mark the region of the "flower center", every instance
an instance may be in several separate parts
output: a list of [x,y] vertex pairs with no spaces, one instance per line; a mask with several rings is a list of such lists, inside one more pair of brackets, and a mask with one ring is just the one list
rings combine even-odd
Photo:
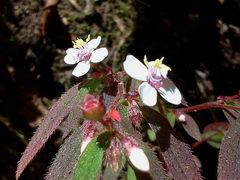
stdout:
[[163,79],[164,81],[167,77],[167,71],[172,69],[169,67],[162,63],[163,59],[164,58],[158,59],[157,59],[154,61],[148,62],[145,56],[144,61],[144,62],[148,68],[148,72],[147,81],[151,86],[157,89],[159,89],[163,84]]
[[87,44],[83,45],[80,49],[79,47],[79,53],[78,54],[80,61],[85,61],[85,62],[90,60],[92,53],[92,52],[89,48]]
[[165,78],[162,76],[160,70],[154,67],[150,67],[148,72],[147,81],[151,86],[157,89],[158,89],[163,86],[161,85],[164,83],[162,83]]

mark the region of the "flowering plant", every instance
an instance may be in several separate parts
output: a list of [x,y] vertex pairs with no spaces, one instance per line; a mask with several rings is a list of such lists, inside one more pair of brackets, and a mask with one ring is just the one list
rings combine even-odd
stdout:
[[[132,55],[128,55],[123,63],[124,72],[113,73],[111,69],[95,68],[99,71],[93,78],[89,78],[71,88],[59,99],[46,116],[29,143],[19,162],[15,178],[18,179],[26,167],[58,127],[64,124],[62,129],[64,142],[51,165],[45,179],[88,179],[117,179],[121,178],[134,179],[138,178],[159,179],[202,179],[199,166],[192,153],[193,149],[205,142],[220,149],[218,172],[218,179],[230,179],[239,178],[238,160],[233,157],[239,157],[239,147],[235,147],[239,142],[240,118],[239,95],[220,97],[215,101],[189,107],[184,107],[185,103],[179,89],[175,85],[167,76],[171,68],[163,63],[163,58],[148,62],[145,55],[144,61],[145,65]],[[72,73],[75,76],[79,77],[84,75],[89,71],[91,64],[103,61],[108,54],[108,49],[98,47],[102,38],[99,36],[91,41],[89,37],[85,41],[78,39],[73,42],[73,47],[67,50],[64,62],[68,64],[77,64]],[[223,108],[229,123],[217,123],[209,124],[201,133],[198,125],[188,113],[208,108]],[[174,128],[176,122],[196,141],[190,148]],[[143,81],[139,87],[131,87],[126,85],[132,80],[127,75],[136,80]],[[174,105],[174,109],[168,108],[166,101]],[[232,154],[227,153],[230,147]],[[164,99],[157,98],[158,94]],[[232,142],[228,141],[232,137]]]

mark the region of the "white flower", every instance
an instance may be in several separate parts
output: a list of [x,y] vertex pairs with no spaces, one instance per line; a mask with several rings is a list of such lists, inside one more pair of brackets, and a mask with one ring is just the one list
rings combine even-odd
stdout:
[[100,48],[96,49],[100,43],[101,39],[101,37],[99,36],[95,39],[90,40],[90,39],[89,35],[85,42],[81,39],[78,39],[72,42],[74,43],[73,48],[69,48],[66,52],[67,54],[64,58],[64,62],[67,64],[77,64],[72,73],[74,76],[79,77],[84,75],[89,71],[90,67],[90,62],[93,63],[97,63],[103,61],[104,59],[108,54],[108,50],[105,48]]
[[172,70],[167,66],[163,64],[162,65],[163,57],[162,59],[148,62],[145,56],[144,62],[146,66],[133,56],[129,54],[123,64],[124,69],[129,76],[133,78],[144,82],[139,86],[138,91],[141,98],[144,104],[148,106],[153,106],[156,104],[157,100],[157,92],[167,101],[173,104],[177,105],[181,104],[182,100],[182,96],[179,90],[178,89],[171,80],[167,78],[167,76],[168,70]]

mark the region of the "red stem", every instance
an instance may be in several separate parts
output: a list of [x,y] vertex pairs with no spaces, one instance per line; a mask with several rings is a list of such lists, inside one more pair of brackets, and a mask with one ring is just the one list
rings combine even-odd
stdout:
[[203,103],[205,104],[196,105],[191,107],[179,109],[175,111],[180,112],[184,114],[185,113],[187,113],[200,110],[211,108],[216,108],[229,109],[233,110],[240,111],[240,108],[238,107],[237,107],[226,105],[211,103]]

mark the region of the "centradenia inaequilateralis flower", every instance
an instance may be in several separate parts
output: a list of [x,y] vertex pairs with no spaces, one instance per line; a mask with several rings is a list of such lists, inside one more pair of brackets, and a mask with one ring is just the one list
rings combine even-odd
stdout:
[[90,62],[93,63],[98,63],[104,60],[108,54],[108,50],[105,48],[100,48],[96,49],[100,43],[101,39],[101,36],[99,36],[95,39],[90,40],[90,36],[88,36],[88,37],[85,41],[81,39],[77,38],[77,40],[73,41],[73,48],[69,48],[66,52],[67,54],[64,58],[64,62],[67,64],[77,64],[72,73],[74,76],[79,77],[84,75],[89,71],[90,67]]
[[163,59],[157,59],[153,61],[148,62],[145,57],[144,61],[145,65],[143,64],[137,59],[133,56],[129,54],[123,64],[124,69],[129,76],[133,78],[144,82],[139,86],[138,91],[141,98],[144,104],[148,106],[153,106],[156,104],[157,100],[157,90],[161,96],[167,101],[173,104],[177,105],[181,104],[182,100],[182,96],[179,90],[178,89],[171,80],[167,78],[167,74],[169,70],[172,70],[170,68],[162,63]]

